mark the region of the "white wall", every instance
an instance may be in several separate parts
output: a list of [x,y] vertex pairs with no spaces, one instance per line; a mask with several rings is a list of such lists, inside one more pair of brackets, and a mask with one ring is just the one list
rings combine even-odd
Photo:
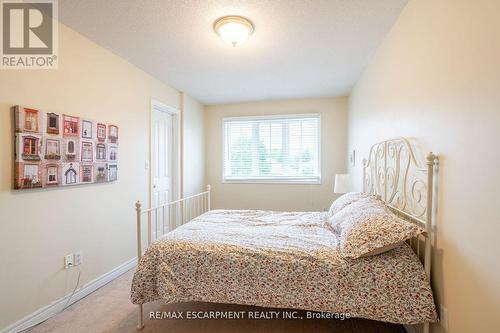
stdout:
[[[264,209],[302,211],[327,209],[336,196],[333,192],[333,180],[336,173],[346,173],[347,119],[347,98],[340,97],[261,102],[207,106],[205,110],[206,170],[206,182],[212,185],[212,208],[240,209]],[[287,114],[295,113],[321,113],[322,155],[322,185],[287,184],[248,184],[222,183],[222,118],[229,116],[241,116]]]
[[[496,332],[500,326],[500,267],[498,263],[500,252],[498,237],[500,233],[500,155],[498,147],[500,140],[500,0],[411,0],[366,69],[350,96],[349,131],[349,149],[358,149],[358,156],[366,156],[370,144],[386,138],[405,136],[417,138],[426,151],[431,150],[440,154],[439,207],[436,245],[433,258],[433,279],[438,303],[444,304],[449,309],[449,333]],[[354,177],[357,189],[361,189],[361,164],[350,170]],[[433,325],[433,332],[441,332],[440,325]]]
[[183,151],[183,197],[202,192],[206,188],[205,179],[205,170],[204,165],[205,161],[204,146],[204,106],[196,100],[183,92],[182,97],[183,112],[182,119],[183,127],[182,131]]
[[[77,269],[63,270],[63,255],[83,249],[81,286],[130,259],[136,255],[134,202],[138,199],[147,202],[148,176],[144,161],[148,157],[150,97],[177,108],[180,108],[180,94],[127,62],[64,26],[59,27],[59,70],[4,70],[0,71],[0,203],[0,329],[71,292],[76,282]],[[119,179],[116,183],[87,185],[41,190],[12,191],[13,163],[13,122],[11,106],[17,104],[34,107],[47,111],[70,114],[117,124],[120,128]],[[187,117],[183,127],[189,138],[200,135],[199,106],[193,107],[196,102],[191,99],[186,108]],[[186,155],[201,161],[199,141],[188,141]],[[196,123],[191,133],[190,122]],[[193,187],[199,179],[188,184]]]

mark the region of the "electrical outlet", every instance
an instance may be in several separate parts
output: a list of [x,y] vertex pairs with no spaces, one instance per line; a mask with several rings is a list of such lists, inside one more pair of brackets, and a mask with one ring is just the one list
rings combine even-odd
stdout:
[[440,305],[440,323],[443,328],[447,333],[448,331],[448,309],[441,304]]
[[74,253],[74,265],[77,266],[81,264],[82,264],[83,260],[83,252],[80,250]]
[[74,266],[74,256],[72,253],[67,255],[64,258],[64,268],[67,269],[68,269]]

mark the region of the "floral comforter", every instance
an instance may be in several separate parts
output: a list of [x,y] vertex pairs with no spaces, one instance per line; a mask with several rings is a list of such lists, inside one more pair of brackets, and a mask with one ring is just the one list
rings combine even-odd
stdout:
[[196,301],[253,305],[278,308],[289,308],[350,314],[351,316],[396,323],[411,324],[438,320],[430,286],[420,262],[409,246],[405,245],[377,256],[355,259],[344,259],[339,255],[336,233],[326,226],[327,213],[317,212],[298,213],[245,210],[212,210],[167,234],[165,238],[152,244],[141,259],[133,279],[131,291],[132,303],[139,304],[161,299],[169,303]]

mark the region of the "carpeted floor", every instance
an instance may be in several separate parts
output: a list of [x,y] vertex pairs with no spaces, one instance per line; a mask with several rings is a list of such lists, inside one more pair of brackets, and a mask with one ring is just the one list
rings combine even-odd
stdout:
[[[66,310],[43,323],[31,329],[30,333],[54,332],[69,333],[91,333],[112,332],[137,333],[136,327],[137,319],[136,307],[129,301],[129,293],[133,271],[130,271],[112,282],[71,306]],[[405,333],[403,326],[360,319],[339,320],[329,319],[275,319],[271,320],[243,319],[236,320],[224,319],[205,319],[201,320],[185,319],[146,319],[144,328],[140,333],[163,332],[180,333],[207,332],[220,333],[231,332],[246,333],[244,332],[261,333],[279,332],[288,333],[308,332],[351,333]],[[277,310],[246,306],[223,304],[201,303],[165,304],[161,302],[146,304],[144,308],[145,317],[148,317],[151,311],[251,311]],[[306,316],[300,311],[299,316]]]

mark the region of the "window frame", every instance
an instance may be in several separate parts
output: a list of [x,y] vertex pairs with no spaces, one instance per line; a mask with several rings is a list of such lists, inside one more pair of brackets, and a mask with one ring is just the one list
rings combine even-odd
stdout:
[[109,161],[117,162],[117,146],[115,145],[110,145],[108,149],[109,155]]
[[[76,156],[76,144],[77,144],[75,139],[68,139],[66,142],[66,155],[71,156]],[[71,152],[69,151],[70,145],[70,143],[72,143],[73,151]]]
[[[93,162],[94,160],[94,145],[92,141],[82,141],[81,146],[80,158],[82,162]],[[87,155],[84,159],[84,154],[87,154],[85,153],[89,153],[88,156]],[[90,150],[88,149],[89,147],[90,149]]]
[[[81,135],[83,139],[92,139],[93,137],[93,124],[91,121],[87,120],[82,120],[81,131]],[[85,135],[85,131],[88,129],[90,130],[90,134]],[[88,126],[90,126],[90,128],[85,128]]]
[[[93,174],[94,170],[93,171],[94,167],[92,164],[82,164],[81,169],[81,182],[84,183],[92,183],[94,178]],[[88,172],[90,177],[89,180],[85,180],[85,173]]]
[[[97,126],[97,133],[96,135],[99,142],[104,142],[106,139],[106,125],[101,123],[98,123]],[[102,136],[101,133],[101,129],[102,131]]]
[[[47,113],[47,133],[50,134],[59,134],[59,115],[54,113]],[[56,126],[54,127],[50,126],[50,122],[51,120],[55,120],[56,124]]]
[[[321,117],[321,113],[301,113],[299,114],[278,114],[270,115],[248,116],[222,117],[221,140],[221,154],[222,162],[221,175],[222,183],[245,184],[293,184],[316,185],[322,185],[322,133],[321,129],[322,125]],[[225,157],[225,144],[226,140],[225,133],[225,122],[233,120],[236,121],[246,121],[288,119],[298,119],[301,118],[318,118],[318,176],[316,177],[291,178],[275,176],[269,177],[252,177],[232,179],[225,179],[225,173],[226,160]]]
[[[101,161],[105,161],[106,159],[106,145],[103,143],[97,143],[96,148],[96,160]],[[99,154],[102,148],[103,153],[104,152],[102,156],[103,156],[101,159]]]
[[[70,167],[68,168],[64,174],[65,180],[65,184],[77,184],[78,182],[78,174],[76,170],[73,167],[72,163],[70,163]],[[68,174],[70,174],[70,173],[74,175],[74,182],[68,182]]]
[[[32,136],[28,136],[30,135],[26,136],[23,136],[23,155],[30,156],[35,156],[39,155],[39,138]],[[26,153],[26,141],[34,142],[34,144],[32,146],[30,143],[29,147],[34,149],[34,152],[32,152]]]
[[[45,140],[45,159],[49,160],[56,159],[54,160],[60,159],[60,142],[58,139],[54,139],[50,137]],[[56,148],[56,152],[53,154],[49,154],[49,143],[55,143]]]
[[23,178],[27,178],[26,176],[27,172],[27,166],[35,171],[34,175],[31,175],[34,177],[29,177],[30,180],[37,180],[39,177],[39,170],[40,172],[39,165],[37,164],[32,164],[26,163],[28,164],[24,164],[23,171]]
[[[46,183],[50,185],[58,184],[59,183],[58,174],[58,168],[57,164],[49,164],[46,166],[47,172],[47,174]],[[48,171],[52,169],[52,170],[55,169],[55,180],[53,181],[50,180],[51,173]]]
[[[114,125],[108,125],[108,139],[109,139],[111,143],[115,143],[118,141],[119,131],[118,126]],[[112,133],[115,132],[117,133]]]
[[108,182],[112,182],[117,181],[117,164],[109,164],[108,167]]
[[[63,136],[66,136],[79,137],[80,129],[80,117],[76,117],[64,114],[63,115]],[[75,129],[77,130],[74,132],[66,132],[66,129],[70,129],[72,123],[76,125]]]
[[[38,117],[39,115],[38,110],[25,108],[24,111],[24,130],[30,132],[38,132],[39,127],[38,121]],[[31,122],[28,121],[28,115],[33,116],[33,128],[28,128],[27,124]]]

